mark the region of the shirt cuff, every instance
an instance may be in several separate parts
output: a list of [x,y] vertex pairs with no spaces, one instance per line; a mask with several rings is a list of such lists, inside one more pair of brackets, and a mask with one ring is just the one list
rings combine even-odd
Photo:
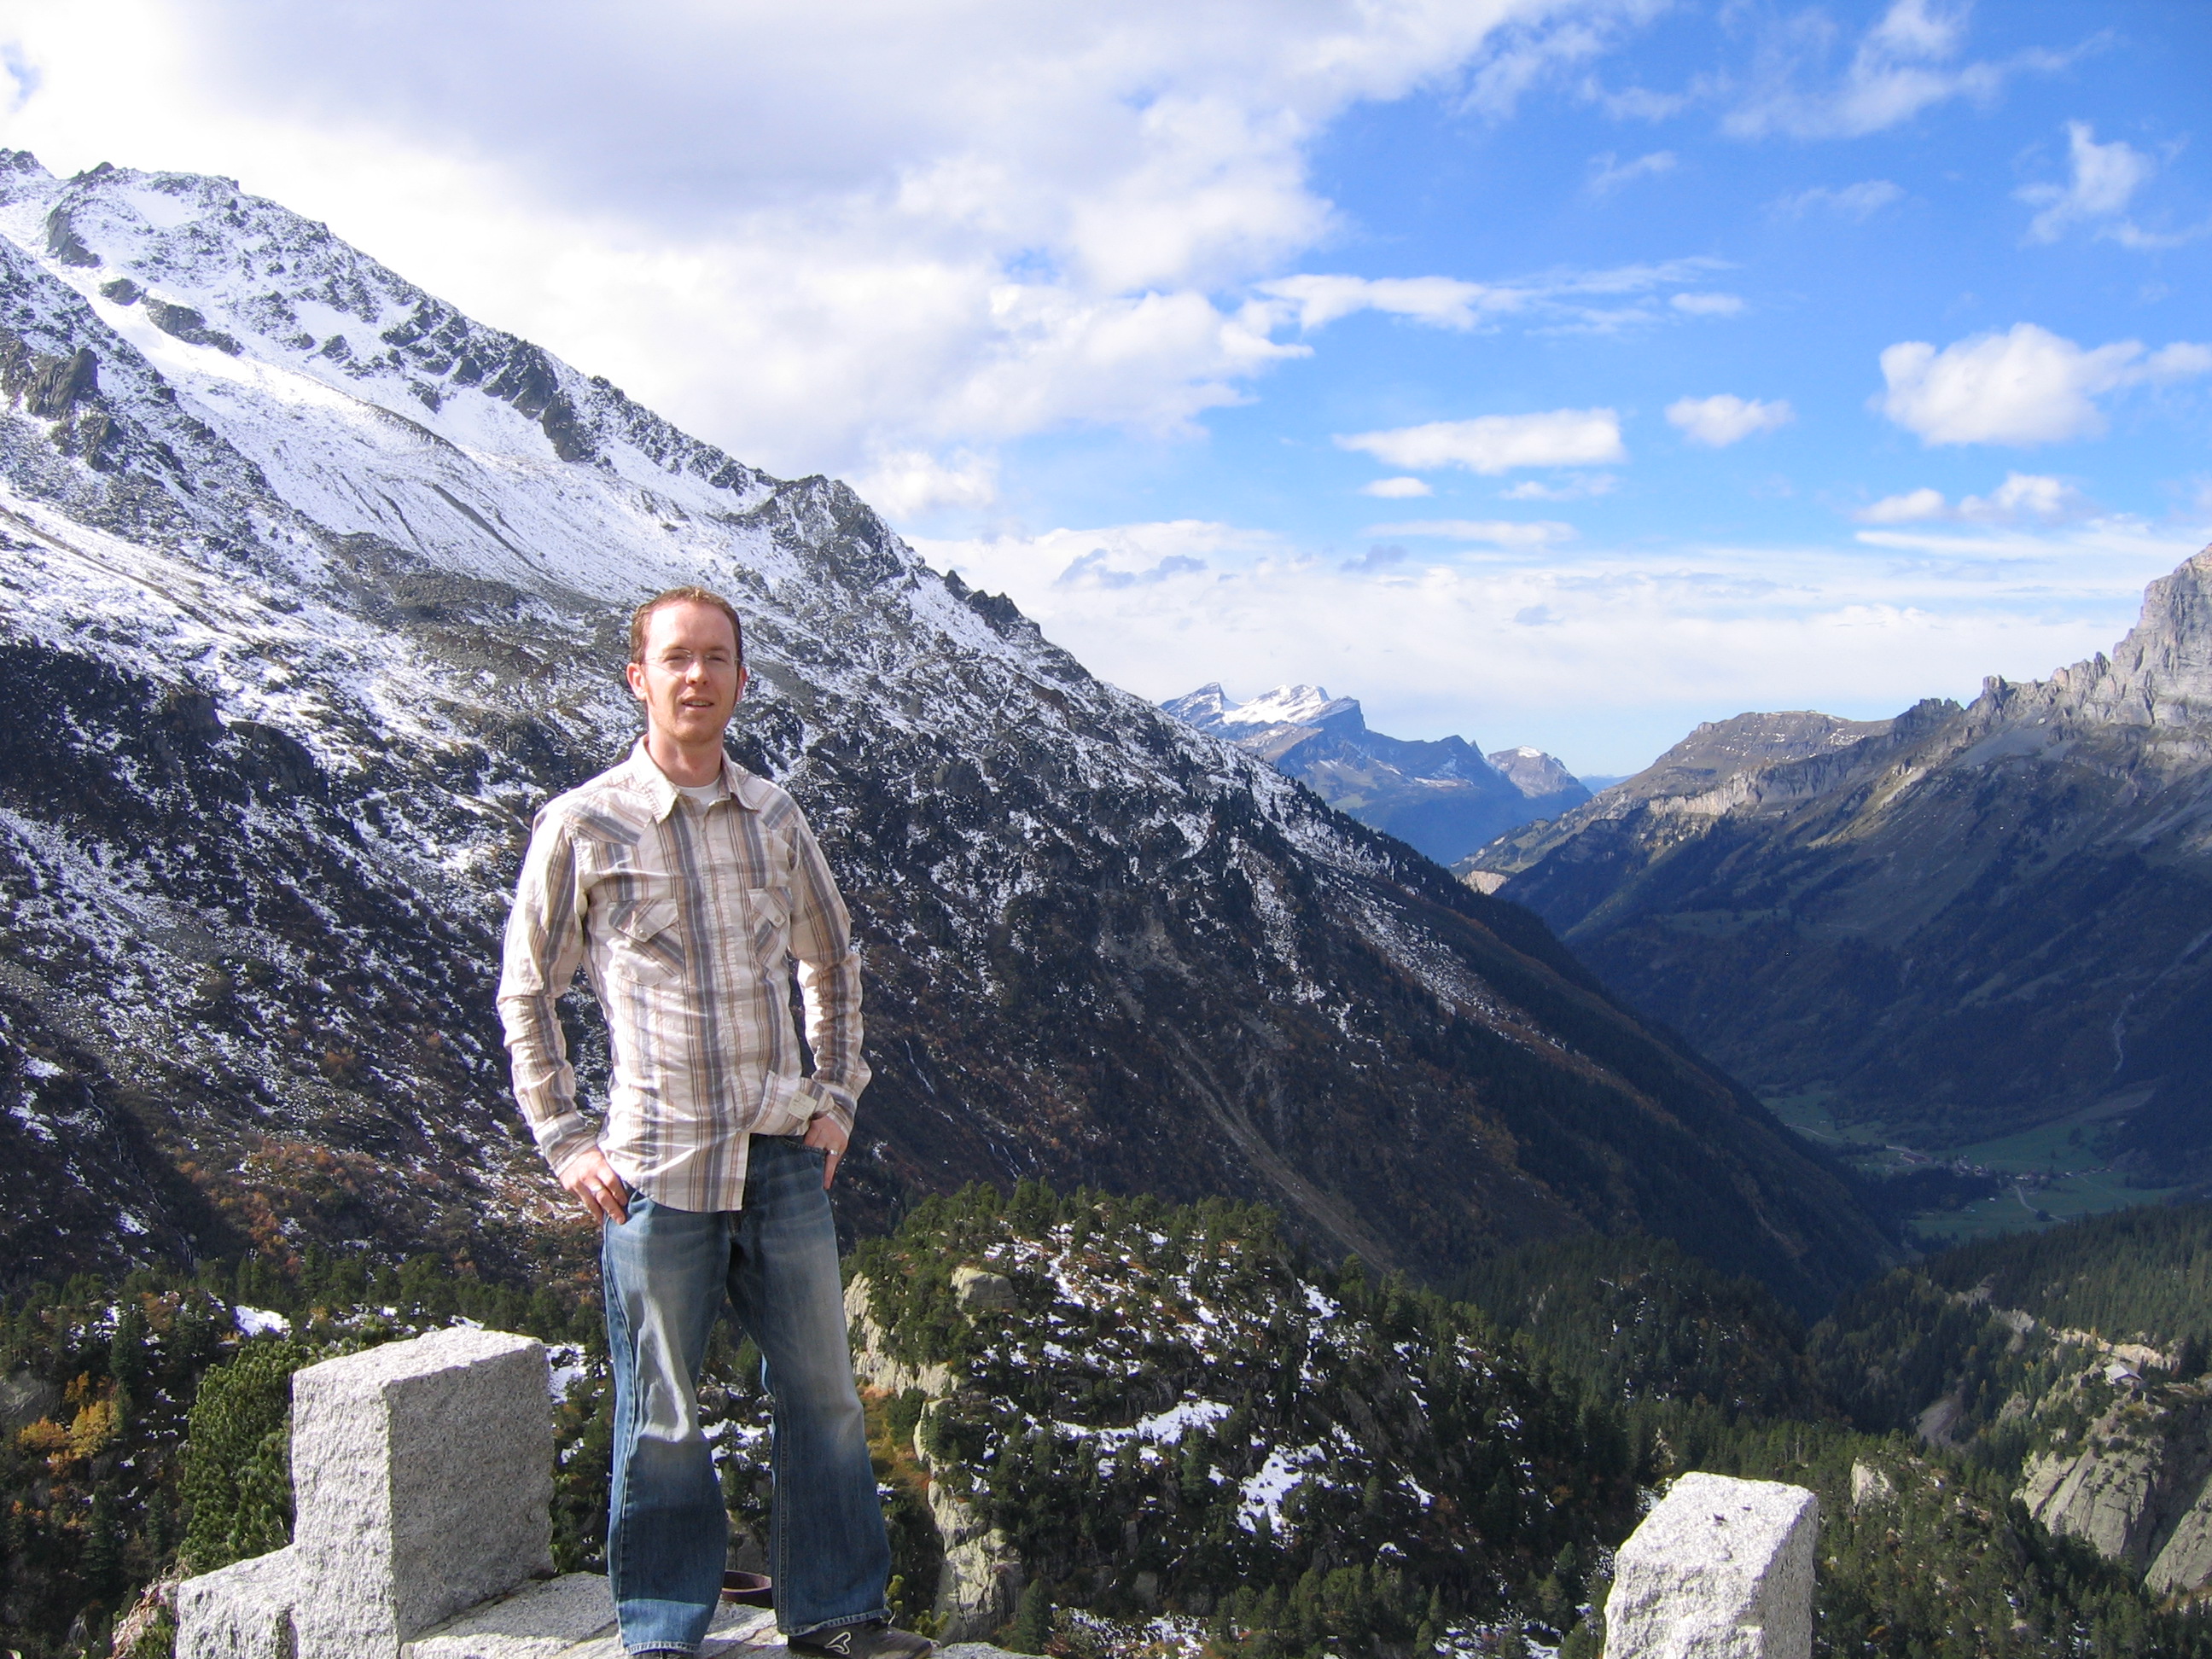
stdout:
[[836,1124],[849,1138],[854,1120],[855,1103],[848,1093],[811,1077],[802,1085],[802,1089],[811,1098],[811,1118],[826,1117]]
[[542,1155],[557,1176],[580,1156],[598,1147],[598,1135],[594,1125],[580,1113],[573,1110],[535,1123],[532,1131]]

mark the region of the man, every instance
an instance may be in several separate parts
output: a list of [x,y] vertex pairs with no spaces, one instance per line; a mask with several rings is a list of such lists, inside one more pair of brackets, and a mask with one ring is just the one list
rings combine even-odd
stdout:
[[[551,1168],[602,1227],[604,1295],[617,1407],[607,1560],[624,1647],[630,1655],[694,1655],[702,1643],[721,1588],[728,1524],[695,1391],[708,1336],[725,1295],[761,1351],[774,1413],[772,1564],[777,1616],[793,1653],[848,1659],[915,1659],[932,1644],[887,1625],[889,1549],[850,1363],[829,1197],[869,1068],[861,1056],[860,974],[845,908],[811,832],[788,794],[726,758],[722,736],[747,680],[738,614],[720,596],[690,586],[650,599],[633,616],[627,682],[646,714],[647,731],[623,762],[548,805],[538,817],[507,928],[500,998],[517,1098]],[[602,1131],[581,1117],[555,1003],[581,966],[601,1003],[612,1042],[612,1096]],[[803,1078],[787,992],[795,957],[815,1069]]]

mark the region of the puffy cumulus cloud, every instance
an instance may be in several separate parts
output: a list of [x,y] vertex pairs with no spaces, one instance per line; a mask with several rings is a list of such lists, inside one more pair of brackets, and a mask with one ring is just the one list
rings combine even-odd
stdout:
[[1858,37],[1839,71],[1834,63],[1844,44],[1844,35],[1826,11],[1812,8],[1769,22],[1762,34],[1743,94],[1724,120],[1725,129],[1737,136],[1856,137],[1887,130],[1941,104],[1960,99],[1986,106],[2009,80],[2023,71],[2055,71],[2070,60],[2064,52],[2037,49],[2003,60],[1962,59],[1972,7],[1965,0],[1894,0],[1880,19]]
[[1375,480],[1361,486],[1359,491],[1362,495],[1385,499],[1402,499],[1425,497],[1432,494],[1431,487],[1420,478],[1410,476],[1400,476]]
[[[1633,771],[1698,722],[1751,708],[1814,706],[1862,718],[1893,714],[1927,695],[1972,696],[1985,673],[2028,679],[2109,647],[2133,621],[2143,584],[2189,556],[2212,526],[2155,532],[2126,521],[2096,520],[2072,526],[1868,526],[1847,546],[1493,544],[1466,555],[1440,541],[1430,556],[1408,535],[1364,534],[1353,547],[1302,549],[1281,538],[1188,521],[916,544],[931,562],[1012,598],[1056,641],[1112,681],[1157,700],[1213,679],[1249,687],[1316,681],[1361,699],[1376,728],[1406,737],[1468,736],[1486,749],[1524,742],[1562,757],[1578,771]],[[1206,566],[1142,579],[1179,556]],[[1108,553],[1065,583],[1062,574],[1101,548]],[[1118,585],[1091,580],[1099,570],[1132,579]]]
[[1417,471],[1455,467],[1492,476],[1520,468],[1603,465],[1626,459],[1617,415],[1612,409],[1600,408],[1516,416],[1491,416],[1334,437],[1339,447],[1371,454],[1386,465]]
[[1797,219],[1816,212],[1827,212],[1863,222],[1884,208],[1903,198],[1905,191],[1888,179],[1868,179],[1839,187],[1814,186],[1777,199],[1770,206],[1770,211],[1778,217]]
[[963,0],[887,8],[858,0],[799,7],[502,0],[459,9],[427,0],[303,9],[273,0],[20,0],[9,11],[15,106],[0,112],[0,142],[33,149],[65,173],[100,161],[220,173],[299,209],[489,322],[524,332],[749,459],[785,471],[866,468],[909,451],[943,456],[1073,422],[1178,431],[1300,347],[1276,342],[1231,297],[1284,272],[1337,227],[1334,210],[1309,179],[1310,147],[1348,107],[1465,82],[1523,38],[1510,27],[1621,12],[1614,0],[1231,0],[1203,8],[1148,0],[1104,9]]
[[1887,390],[1876,401],[1882,413],[1930,445],[1978,443],[2032,445],[2099,435],[2106,419],[2097,399],[2119,389],[2148,382],[2177,380],[2212,371],[2212,348],[2181,342],[2150,353],[2137,341],[2121,342],[2088,349],[2034,325],[2021,323],[2005,333],[1972,336],[1941,349],[1926,342],[1904,342],[1884,349],[1880,360]]
[[1986,496],[1966,495],[1954,507],[1942,492],[1929,487],[1878,500],[1852,515],[1860,522],[1879,526],[1948,520],[2002,524],[2056,524],[2085,517],[2091,505],[2075,486],[2057,477],[2012,472]]
[[1786,400],[1764,401],[1721,394],[1701,398],[1684,398],[1669,405],[1665,411],[1668,421],[1692,441],[1712,447],[1724,447],[1759,434],[1776,430],[1795,420],[1794,410]]
[[2033,521],[2054,522],[2078,516],[2087,507],[2087,501],[2075,486],[2056,477],[2009,472],[2002,483],[1987,496],[1965,496],[1959,507],[1962,519],[2005,522]]
[[853,481],[869,503],[895,518],[905,519],[947,507],[985,507],[998,501],[997,460],[963,450],[941,459],[925,450],[908,449],[880,455]]

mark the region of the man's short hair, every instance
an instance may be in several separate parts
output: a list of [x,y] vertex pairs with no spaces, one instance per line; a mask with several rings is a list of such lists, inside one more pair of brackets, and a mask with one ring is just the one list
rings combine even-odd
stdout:
[[744,633],[741,617],[730,601],[709,589],[697,585],[686,585],[665,591],[642,602],[633,613],[629,629],[629,661],[642,664],[650,617],[659,610],[678,604],[694,604],[720,610],[730,622],[737,650],[737,662],[744,665]]

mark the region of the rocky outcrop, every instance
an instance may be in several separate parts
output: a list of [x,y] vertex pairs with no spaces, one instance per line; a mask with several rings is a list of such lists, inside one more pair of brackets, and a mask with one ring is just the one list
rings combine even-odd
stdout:
[[2087,1430],[2079,1446],[2045,1453],[2031,1462],[2020,1495],[2032,1515],[2055,1534],[2082,1539],[2105,1556],[2140,1571],[2154,1591],[2194,1590],[2212,1583],[2212,1402],[2201,1387],[2165,1388],[2147,1400],[2126,1394]]
[[1970,707],[1929,701],[1887,722],[1848,722],[1818,714],[1749,715],[1702,729],[1651,768],[1551,824],[1504,838],[1471,861],[1482,885],[1538,912],[1629,998],[1758,1085],[1781,1091],[1820,1084],[1843,1115],[1881,1118],[1891,1134],[1957,1146],[2091,1108],[2123,1165],[2163,1187],[2212,1177],[2212,549],[2149,586],[2139,623],[2114,650],[2029,684],[1991,679]]
[[[933,1457],[931,1416],[952,1397],[959,1384],[951,1370],[941,1363],[915,1364],[896,1356],[891,1337],[877,1317],[868,1278],[856,1273],[846,1288],[846,1309],[857,1376],[866,1387],[894,1395],[918,1389],[925,1398],[911,1448],[928,1481],[927,1503],[943,1554],[933,1613],[947,1640],[963,1642],[995,1632],[1012,1617],[1023,1583],[1022,1565],[1007,1538],[986,1520],[967,1490],[971,1474],[958,1462],[941,1462]],[[955,1270],[955,1292],[963,1307],[1005,1307],[1011,1303],[1011,1284],[1002,1276],[965,1264]]]

